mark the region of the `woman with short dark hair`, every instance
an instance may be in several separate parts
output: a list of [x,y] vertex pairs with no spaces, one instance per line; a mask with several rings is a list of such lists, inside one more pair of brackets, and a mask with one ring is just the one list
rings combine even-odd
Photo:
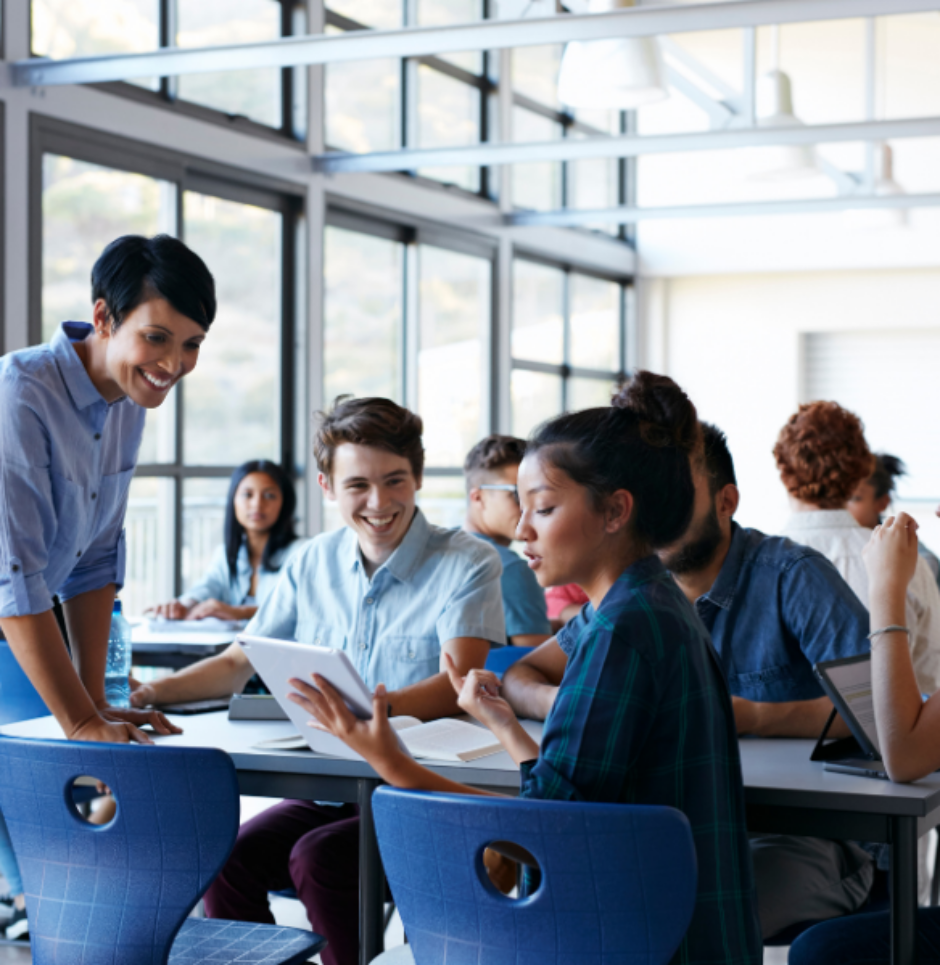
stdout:
[[[153,237],[125,236],[109,244],[92,270],[92,323],[64,322],[50,343],[7,354],[0,362],[0,627],[19,663],[70,740],[150,742],[137,725],[150,722],[162,734],[171,727],[160,713],[110,708],[105,698],[104,674],[113,601],[124,580],[125,559],[123,527],[129,488],[140,446],[146,410],[160,407],[175,384],[192,370],[216,312],[214,281],[203,260],[178,240],[164,235]],[[71,659],[53,613],[54,595],[62,602],[71,650]]]

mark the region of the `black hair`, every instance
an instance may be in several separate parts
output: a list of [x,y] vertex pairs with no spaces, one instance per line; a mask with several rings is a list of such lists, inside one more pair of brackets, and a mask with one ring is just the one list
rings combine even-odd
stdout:
[[875,499],[882,499],[885,495],[894,494],[896,487],[896,481],[899,477],[907,475],[907,470],[904,462],[898,457],[884,453],[875,453],[875,468],[868,480],[875,490]]
[[217,308],[214,279],[203,260],[182,242],[165,234],[148,238],[137,235],[125,235],[111,242],[96,261],[91,272],[92,302],[104,299],[113,328],[119,327],[129,313],[151,298],[163,298],[179,313],[194,321],[207,332],[215,317]]
[[560,416],[541,425],[530,440],[526,454],[536,454],[588,490],[597,508],[602,509],[608,496],[618,490],[628,490],[634,499],[633,533],[645,548],[654,549],[673,543],[687,530],[693,516],[694,494],[690,457],[699,455],[701,437],[695,406],[671,378],[639,370],[613,399],[611,407],[590,409]]
[[713,424],[702,421],[700,425],[702,434],[704,467],[709,478],[710,493],[713,495],[728,484],[737,486],[737,480],[733,461],[724,432]]
[[244,539],[245,530],[236,517],[234,506],[234,498],[239,485],[246,476],[253,473],[264,473],[274,481],[280,490],[283,501],[280,513],[270,532],[262,557],[261,566],[272,573],[278,569],[269,563],[273,555],[296,540],[297,536],[294,526],[294,515],[296,508],[296,492],[290,478],[281,466],[267,459],[249,461],[241,465],[232,474],[227,496],[224,524],[224,542],[230,575],[233,580],[237,573],[237,557]]

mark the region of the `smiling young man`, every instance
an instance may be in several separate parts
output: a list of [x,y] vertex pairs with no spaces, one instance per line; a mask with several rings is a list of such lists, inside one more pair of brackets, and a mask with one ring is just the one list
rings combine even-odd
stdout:
[[[495,550],[467,533],[432,526],[415,504],[424,466],[421,418],[385,398],[341,400],[320,419],[313,447],[325,496],[336,503],[345,527],[316,537],[285,565],[275,587],[246,632],[345,650],[369,688],[386,684],[391,713],[429,719],[460,713],[442,658],[448,653],[462,674],[483,666],[491,645],[505,642],[500,580],[501,566]],[[267,893],[293,887],[304,904],[312,927],[330,941],[322,956],[325,965],[355,965],[358,955],[358,808],[351,806],[286,800],[242,826],[230,860],[205,897],[210,917],[273,923]],[[153,699],[161,703],[228,695],[241,690],[254,671],[237,646],[153,685]]]
[[[64,322],[50,343],[11,353],[0,360],[0,603],[0,627],[18,661],[70,739],[94,741],[150,741],[135,725],[148,722],[165,734],[170,727],[159,713],[109,708],[105,702],[104,675],[113,600],[124,579],[124,515],[147,410],[161,405],[174,385],[192,370],[217,308],[213,278],[200,258],[179,241],[164,235],[149,239],[137,236],[120,237],[106,248],[92,269],[93,323]],[[71,659],[53,613],[53,595],[62,602],[69,635]]]
[[467,512],[463,529],[493,546],[499,554],[503,569],[501,584],[508,642],[515,646],[531,647],[539,645],[551,636],[551,626],[548,619],[545,594],[526,561],[511,549],[521,514],[517,484],[519,469],[526,450],[525,440],[511,436],[495,434],[486,437],[474,446],[466,457],[464,468],[468,498]]

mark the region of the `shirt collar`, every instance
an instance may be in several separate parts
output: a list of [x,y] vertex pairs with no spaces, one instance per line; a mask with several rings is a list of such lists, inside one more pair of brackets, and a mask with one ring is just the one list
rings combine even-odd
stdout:
[[723,609],[729,608],[733,600],[738,583],[746,547],[746,535],[741,527],[732,520],[732,536],[730,545],[722,567],[710,590],[701,596],[699,600],[706,600]]
[[92,382],[84,365],[72,345],[72,341],[83,341],[93,332],[93,327],[90,323],[76,322],[63,322],[50,343],[50,348],[74,405],[80,410],[105,401]]
[[787,522],[786,527],[787,532],[798,531],[806,531],[824,529],[856,529],[861,527],[849,511],[844,509],[828,510],[819,509],[810,511],[792,513]]
[[650,555],[639,560],[630,565],[620,576],[605,596],[598,611],[604,611],[609,604],[616,605],[617,601],[625,594],[646,583],[659,579],[672,580],[662,563],[656,555]]
[[[402,582],[408,581],[423,558],[425,549],[431,534],[430,525],[420,509],[416,508],[414,517],[410,526],[402,541],[383,565],[377,569],[373,577],[382,570],[386,570],[395,578]],[[353,531],[349,529],[347,538],[349,542],[349,564],[352,569],[362,566],[363,562],[357,539]]]

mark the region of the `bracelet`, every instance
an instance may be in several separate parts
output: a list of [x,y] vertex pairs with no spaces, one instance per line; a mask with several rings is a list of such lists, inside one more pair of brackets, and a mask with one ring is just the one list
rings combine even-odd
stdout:
[[888,633],[895,632],[901,632],[906,633],[910,638],[911,631],[909,628],[899,625],[888,625],[888,626],[875,630],[866,638],[872,642],[877,636]]

